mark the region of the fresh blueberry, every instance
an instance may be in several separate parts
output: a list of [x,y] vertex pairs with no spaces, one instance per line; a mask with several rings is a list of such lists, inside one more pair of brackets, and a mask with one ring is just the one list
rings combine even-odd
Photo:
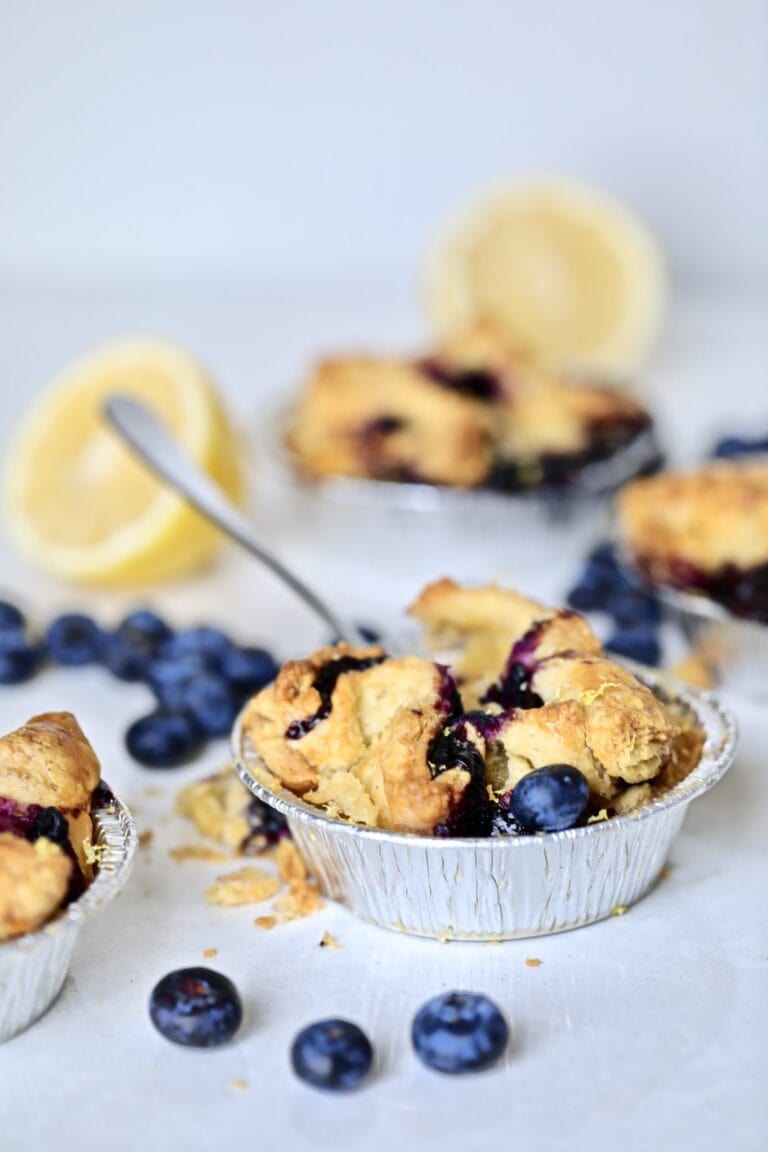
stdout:
[[434,1070],[450,1074],[456,1074],[484,1069],[494,1064],[501,1056],[508,1042],[508,1027],[504,1017],[496,1005],[485,996],[466,992],[451,992],[436,996],[422,1006],[413,1021],[411,1034],[414,1050],[423,1063]]
[[42,653],[39,645],[30,642],[22,631],[0,631],[0,684],[15,684],[27,681],[36,674],[42,661]]
[[67,819],[57,807],[45,807],[35,817],[32,825],[30,839],[35,840],[42,837],[61,845],[66,843],[69,837],[69,827]]
[[569,765],[557,764],[536,769],[522,777],[512,790],[509,800],[509,810],[527,832],[556,832],[574,827],[584,815],[589,799],[589,785],[584,775],[577,769]]
[[354,1023],[341,1019],[327,1019],[312,1024],[303,1029],[296,1037],[291,1048],[291,1062],[294,1071],[299,1078],[313,1087],[330,1090],[355,1089],[369,1073],[373,1060],[373,1049],[365,1033]]
[[51,658],[58,664],[68,666],[82,666],[99,660],[102,654],[104,639],[102,631],[90,617],[80,613],[71,613],[58,616],[49,624],[46,635],[47,646]]
[[159,655],[165,658],[176,658],[192,654],[203,657],[211,667],[217,667],[224,655],[232,646],[232,642],[228,636],[219,629],[206,626],[199,626],[179,631],[162,644]]
[[609,542],[604,542],[592,549],[588,556],[587,566],[595,571],[600,570],[604,573],[610,575],[616,572],[618,569],[614,545]]
[[181,1045],[203,1048],[218,1046],[231,1040],[241,1025],[243,1014],[241,999],[235,985],[225,975],[204,967],[190,967],[170,972],[159,981],[152,991],[149,1003],[150,1018],[157,1029],[166,1039]]
[[125,736],[125,744],[130,755],[143,765],[153,768],[171,768],[186,763],[200,751],[204,742],[203,735],[195,720],[189,713],[173,711],[161,708],[136,720],[128,729]]
[[710,455],[715,458],[726,459],[733,459],[768,452],[768,438],[753,440],[737,437],[726,437],[717,442]]
[[117,679],[129,682],[135,682],[146,678],[155,652],[155,644],[145,636],[139,633],[125,632],[119,630],[106,636],[103,647],[102,660],[105,667]]
[[606,650],[650,666],[658,666],[661,659],[661,650],[658,638],[653,628],[639,624],[633,627],[620,627],[609,637],[604,646]]
[[185,687],[197,677],[206,674],[209,670],[208,662],[199,654],[189,653],[173,657],[162,656],[152,660],[147,669],[146,680],[159,701],[165,699],[167,694]]
[[629,587],[615,589],[609,596],[606,602],[606,608],[620,627],[640,625],[657,625],[661,618],[660,605],[656,600],[640,591]]
[[253,694],[274,680],[278,671],[278,666],[270,653],[266,649],[255,647],[245,647],[239,648],[233,646],[222,654],[219,666],[220,673],[241,696]]
[[173,686],[167,685],[157,695],[162,706],[173,711],[187,710],[194,718],[204,735],[211,737],[228,735],[239,711],[240,701],[226,681],[215,673],[206,671]]
[[172,630],[164,620],[153,611],[146,609],[138,609],[128,614],[122,621],[117,630],[119,634],[136,640],[141,639],[150,642],[155,648],[172,637]]
[[570,607],[580,612],[587,612],[603,609],[608,591],[608,585],[602,574],[596,577],[585,572],[580,580],[567,594],[567,602]]
[[0,630],[4,631],[9,630],[17,630],[21,631],[25,628],[26,624],[25,618],[19,609],[14,605],[8,601],[0,600]]

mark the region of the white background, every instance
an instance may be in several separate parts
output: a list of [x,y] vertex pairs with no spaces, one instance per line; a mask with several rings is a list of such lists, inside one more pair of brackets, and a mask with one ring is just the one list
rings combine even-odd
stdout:
[[[550,169],[589,178],[619,193],[658,229],[670,257],[676,284],[665,339],[641,383],[674,459],[694,457],[719,431],[765,430],[768,387],[766,203],[768,5],[754,0],[424,3],[220,3],[0,0],[0,439],[5,439],[30,396],[71,356],[117,333],[149,331],[173,337],[205,357],[244,430],[254,428],[318,350],[368,341],[388,348],[424,335],[416,288],[424,247],[437,220],[474,188],[523,171]],[[768,1112],[766,857],[766,706],[728,692],[742,727],[742,752],[729,776],[691,810],[665,882],[624,917],[557,937],[499,945],[438,945],[359,925],[340,907],[267,935],[252,926],[253,909],[212,909],[201,897],[218,866],[171,863],[166,849],[194,838],[170,813],[178,784],[220,764],[225,746],[212,746],[204,763],[176,773],[150,774],[126,757],[121,732],[150,703],[142,686],[119,686],[94,669],[44,673],[30,685],[0,691],[0,731],[45,708],[73,708],[103,759],[105,775],[155,835],[127,892],[85,932],[61,998],[42,1022],[0,1049],[0,1147],[3,1152],[72,1152],[90,1146],[121,1152],[208,1152],[210,1148],[437,1150],[509,1147],[542,1152],[764,1151]],[[429,578],[445,573],[506,580],[545,599],[562,597],[591,528],[546,539],[466,521],[451,534],[432,521],[324,514],[259,486],[254,511],[272,544],[328,597],[362,620],[388,619]],[[268,575],[231,551],[213,572],[152,595],[174,622],[212,620],[284,654],[314,647],[321,634]],[[454,1084],[418,1067],[406,1039],[412,1013],[427,996],[456,985],[474,987],[496,997],[513,1023],[514,1044],[499,1070]],[[169,968],[197,962],[211,945],[246,999],[246,1024],[236,1043],[212,1054],[179,1051],[153,1033],[145,1012],[149,988]],[[361,1021],[380,1052],[375,1080],[353,1098],[328,1100],[293,1081],[285,1061],[292,1036],[305,1022],[333,1011]],[[85,608],[109,625],[138,593],[108,595],[64,587],[35,572],[0,542],[1,583],[42,619],[62,607]],[[342,942],[339,953],[316,947],[326,927]]]
[[206,0],[1,0],[0,9],[0,261],[15,266],[168,270],[329,268],[393,265],[413,271],[436,221],[477,187],[528,171],[562,171],[596,181],[627,199],[660,232],[677,272],[713,279],[754,280],[767,274],[768,244],[764,207],[768,199],[768,6],[764,0],[579,0],[414,0]]

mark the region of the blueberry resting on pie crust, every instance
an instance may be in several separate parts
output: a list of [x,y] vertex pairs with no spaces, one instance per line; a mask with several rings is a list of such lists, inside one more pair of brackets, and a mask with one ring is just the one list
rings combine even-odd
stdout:
[[39,928],[82,893],[93,875],[86,847],[92,836],[91,803],[100,783],[100,766],[91,746],[71,713],[63,712],[36,715],[23,726],[0,738],[0,942]]
[[627,670],[606,657],[585,619],[572,611],[551,609],[496,585],[469,589],[444,579],[427,587],[409,610],[424,628],[427,647],[440,657],[390,656],[380,647],[337,645],[284,665],[274,683],[252,698],[244,717],[244,731],[261,757],[265,785],[285,788],[336,817],[380,829],[434,836],[488,836],[521,831],[508,814],[509,798],[519,780],[534,770],[555,765],[573,767],[589,784],[589,805],[583,817],[626,814],[676,784],[697,764],[704,737],[683,714],[664,703]]
[[566,490],[589,465],[605,461],[652,428],[649,414],[626,394],[592,384],[557,378],[505,349],[487,333],[478,329],[439,349],[433,356],[414,360],[368,356],[329,359],[319,364],[308,380],[286,440],[298,469],[309,478],[352,477],[466,488],[483,488],[512,493],[534,489]]
[[662,475],[633,482],[622,491],[617,503],[622,536],[632,563],[649,583],[704,595],[736,616],[768,623],[768,459],[712,463],[695,472]]

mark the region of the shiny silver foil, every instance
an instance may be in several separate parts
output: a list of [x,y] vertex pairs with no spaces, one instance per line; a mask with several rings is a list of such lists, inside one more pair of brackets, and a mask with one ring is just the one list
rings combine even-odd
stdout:
[[6,1041],[29,1026],[46,1012],[58,996],[68,971],[71,956],[82,926],[116,895],[128,879],[137,842],[136,828],[130,812],[117,797],[112,796],[110,800],[92,810],[95,847],[102,852],[96,875],[83,895],[67,907],[61,915],[36,931],[0,944],[0,1042]]
[[258,780],[261,760],[238,722],[231,742],[239,776],[252,793],[287,817],[292,836],[325,894],[345,904],[356,916],[382,927],[442,940],[500,940],[549,934],[591,923],[621,911],[644,895],[658,878],[691,801],[714,785],[731,765],[737,745],[734,718],[710,695],[666,689],[656,677],[646,672],[638,677],[661,698],[679,704],[703,729],[707,737],[699,765],[679,785],[634,813],[558,833],[493,838],[439,839],[386,832],[336,820],[284,789],[272,792]]

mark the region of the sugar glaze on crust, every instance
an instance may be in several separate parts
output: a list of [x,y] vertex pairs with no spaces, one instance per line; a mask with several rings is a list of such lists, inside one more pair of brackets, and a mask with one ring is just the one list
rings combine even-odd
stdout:
[[[585,619],[572,612],[551,609],[496,585],[468,589],[444,579],[428,586],[409,609],[422,625],[435,659],[416,656],[386,658],[382,649],[336,645],[284,666],[275,682],[252,699],[244,717],[244,729],[264,762],[267,786],[283,786],[338,817],[371,827],[430,835],[489,835],[495,806],[528,771],[551,764],[570,764],[583,772],[589,784],[592,815],[626,813],[674,784],[698,762],[703,738],[624,668],[606,657]],[[296,723],[318,711],[319,695],[315,685],[334,661],[349,669],[337,677],[328,714],[296,738]]]

